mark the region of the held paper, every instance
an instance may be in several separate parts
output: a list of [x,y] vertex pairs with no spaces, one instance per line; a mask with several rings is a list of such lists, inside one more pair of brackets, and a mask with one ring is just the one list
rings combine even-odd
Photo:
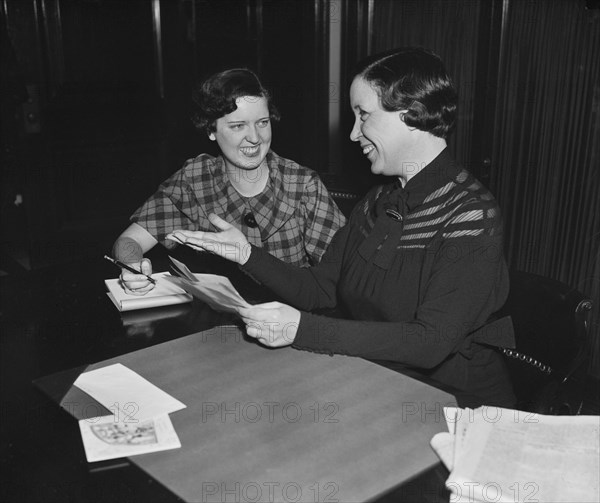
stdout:
[[190,294],[206,303],[215,310],[237,313],[239,308],[243,308],[252,307],[241,296],[226,277],[217,275],[207,274],[194,274],[197,281],[193,283],[185,279],[177,277],[170,277],[164,278],[183,289]]

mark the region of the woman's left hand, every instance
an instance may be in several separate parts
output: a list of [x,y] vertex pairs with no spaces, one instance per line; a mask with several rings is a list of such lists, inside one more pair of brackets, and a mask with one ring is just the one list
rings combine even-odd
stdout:
[[246,326],[246,330],[248,335],[258,340],[260,343],[269,347],[282,347],[290,345],[294,342],[297,332],[301,315],[300,311],[288,305],[277,302],[270,302],[253,306],[249,308],[240,308],[238,311],[242,318]]

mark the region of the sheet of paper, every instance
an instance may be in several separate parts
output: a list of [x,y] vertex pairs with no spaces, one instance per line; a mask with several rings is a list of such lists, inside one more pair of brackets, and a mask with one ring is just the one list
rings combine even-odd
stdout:
[[459,412],[461,415],[463,410],[457,407],[443,407],[444,416],[449,434],[450,432],[453,436],[456,432],[456,423],[459,416]]
[[120,311],[126,311],[178,304],[189,302],[192,300],[192,296],[174,284],[164,279],[171,275],[167,272],[153,274],[152,277],[157,280],[155,288],[143,296],[135,296],[126,293],[119,278],[105,280],[106,287],[109,290],[107,294],[111,300]]
[[181,444],[168,415],[162,415],[157,417],[143,420],[134,420],[126,422],[115,422],[114,416],[104,416],[80,420],[79,425],[85,450],[87,462],[93,462],[137,455],[171,449],[180,448]]
[[169,257],[169,261],[170,259],[172,269],[176,274],[174,275],[187,279],[192,282],[196,282],[197,280],[194,275],[186,265],[182,262],[170,256]]
[[523,501],[572,501],[585,502],[600,501],[600,416],[545,416],[506,409],[489,410],[483,413],[478,408],[472,422],[458,422],[456,440],[459,441],[459,432],[465,430],[462,446],[455,450],[454,466],[447,483],[448,488],[463,498],[467,492],[475,501],[504,501],[513,503]]
[[73,384],[79,388],[117,415],[116,422],[136,420],[140,421],[177,411],[187,406],[159,388],[135,372],[121,364],[117,363],[81,374]]
[[431,446],[447,469],[451,471],[453,467],[454,449],[454,435],[447,432],[440,432],[433,436],[430,442]]
[[214,309],[218,311],[237,312],[240,307],[252,307],[241,296],[226,277],[217,275],[207,274],[193,274],[198,281],[193,283],[185,279],[177,277],[171,277],[165,278],[169,281],[183,289],[190,294],[206,303]]
[[458,459],[460,459],[464,452],[464,445],[466,442],[468,428],[475,421],[475,414],[473,409],[466,408],[464,409],[459,409],[455,417],[455,421],[454,425],[455,431],[454,445],[453,466],[455,466]]

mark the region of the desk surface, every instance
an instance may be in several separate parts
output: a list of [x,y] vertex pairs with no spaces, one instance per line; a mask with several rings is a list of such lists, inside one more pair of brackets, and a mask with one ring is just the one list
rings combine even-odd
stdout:
[[[113,469],[111,465],[93,467],[86,462],[78,430],[74,421],[32,386],[32,380],[57,372],[118,356],[232,321],[227,316],[219,315],[196,304],[160,313],[140,313],[133,317],[121,316],[106,297],[102,279],[114,275],[114,270],[100,260],[95,264],[71,264],[67,267],[50,269],[22,276],[1,279],[2,307],[2,346],[0,367],[3,405],[0,425],[2,450],[0,461],[4,483],[0,485],[0,498],[4,501],[28,500],[61,501],[177,501],[178,497],[136,466],[125,462],[121,468]],[[442,483],[447,473],[438,463],[423,475],[405,484],[391,495],[381,497],[380,501],[397,501],[397,494],[404,494],[403,501],[448,501]],[[262,352],[270,352],[257,347]]]
[[[182,442],[182,449],[134,457],[130,459],[186,501],[225,501],[229,495],[237,496],[234,501],[365,501],[375,497],[437,463],[437,458],[428,445],[433,434],[446,429],[442,406],[456,403],[452,396],[428,385],[361,359],[301,352],[288,347],[272,351],[244,338],[236,326],[224,326],[91,365],[91,369],[119,362],[134,370],[186,404],[187,408],[172,414],[172,420]],[[98,410],[84,393],[73,387],[60,403],[80,419],[88,410],[93,417]]]

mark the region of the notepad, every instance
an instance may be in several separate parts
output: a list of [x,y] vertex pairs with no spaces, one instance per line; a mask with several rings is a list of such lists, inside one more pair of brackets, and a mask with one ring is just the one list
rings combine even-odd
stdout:
[[179,304],[190,302],[193,297],[178,286],[164,278],[170,277],[170,273],[166,272],[151,274],[156,281],[156,286],[149,292],[142,296],[136,296],[126,293],[119,278],[104,280],[108,290],[107,295],[119,310],[123,312],[127,311]]

